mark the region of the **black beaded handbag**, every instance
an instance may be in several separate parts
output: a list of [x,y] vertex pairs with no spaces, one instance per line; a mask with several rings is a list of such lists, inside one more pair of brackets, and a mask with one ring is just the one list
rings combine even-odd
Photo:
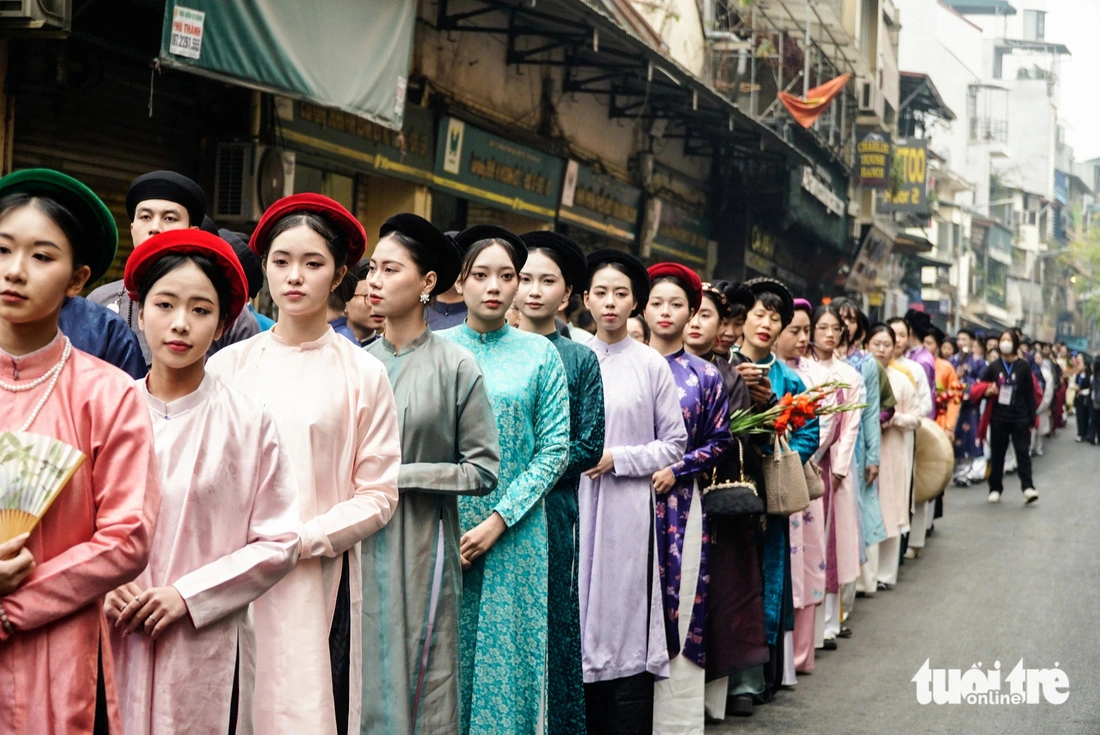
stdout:
[[758,491],[756,483],[746,477],[744,470],[744,455],[742,441],[739,437],[733,437],[738,449],[735,467],[731,451],[722,463],[711,471],[709,482],[703,490],[704,507],[706,515],[716,517],[734,517],[748,515],[761,514],[765,513],[765,504]]

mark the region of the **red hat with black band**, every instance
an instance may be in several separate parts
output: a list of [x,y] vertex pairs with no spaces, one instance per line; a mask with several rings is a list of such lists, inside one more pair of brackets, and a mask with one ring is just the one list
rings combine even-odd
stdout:
[[348,256],[345,263],[337,263],[337,267],[345,265],[352,269],[362,258],[367,248],[367,235],[361,223],[340,203],[328,197],[314,193],[301,193],[279,199],[266,210],[251,237],[249,245],[253,252],[262,259],[270,246],[269,235],[274,226],[285,216],[303,213],[316,214],[324,218],[338,231],[347,238]]
[[684,288],[692,310],[697,311],[701,305],[702,291],[702,281],[696,273],[682,264],[671,262],[662,262],[650,266],[647,271],[651,282],[655,284],[660,278],[672,278]]
[[124,285],[130,298],[136,302],[140,300],[138,285],[147,269],[161,258],[170,255],[198,254],[206,257],[224,272],[230,287],[230,301],[227,312],[227,324],[233,323],[241,313],[248,299],[248,282],[240,262],[231,245],[221,238],[198,229],[168,231],[155,235],[134,251],[127,260],[124,272]]

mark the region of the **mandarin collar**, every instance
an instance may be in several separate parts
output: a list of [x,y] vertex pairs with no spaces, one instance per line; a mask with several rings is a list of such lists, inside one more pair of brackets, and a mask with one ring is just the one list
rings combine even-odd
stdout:
[[385,349],[387,353],[391,354],[395,357],[403,356],[412,352],[427,342],[430,338],[432,333],[430,327],[426,327],[424,331],[417,337],[409,342],[399,351],[392,342],[386,339],[384,335],[378,338]]
[[45,346],[33,352],[19,356],[13,356],[0,348],[0,377],[17,382],[37,379],[58,364],[64,351],[66,339],[59,330],[53,339]]
[[214,378],[207,373],[196,390],[185,396],[170,402],[165,402],[151,393],[148,388],[148,377],[135,381],[145,398],[146,403],[154,414],[168,420],[177,418],[191,411],[209,397],[214,392]]
[[330,325],[326,325],[326,332],[321,335],[317,340],[309,342],[304,342],[298,345],[290,345],[275,331],[277,325],[263,334],[269,335],[271,340],[282,346],[303,351],[319,349],[329,344],[337,338],[338,336]]
[[445,303],[436,299],[431,302],[429,308],[436,313],[443,316],[448,316],[462,312],[466,312],[467,308],[464,300],[451,303]]
[[633,344],[643,344],[637,342],[628,336],[613,344],[609,344],[603,341],[598,336],[593,335],[591,339],[587,342],[587,346],[597,352],[606,355],[618,354],[626,350]]
[[500,329],[485,333],[481,333],[472,329],[465,321],[457,327],[466,335],[468,339],[485,344],[495,343],[504,337],[513,328],[506,322]]

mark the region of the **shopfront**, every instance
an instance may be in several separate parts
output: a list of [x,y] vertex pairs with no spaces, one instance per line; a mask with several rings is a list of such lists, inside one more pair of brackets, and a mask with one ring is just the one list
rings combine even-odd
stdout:
[[558,216],[559,229],[576,241],[587,251],[608,247],[630,251],[636,243],[643,191],[574,161],[569,161],[567,165]]
[[385,220],[396,212],[412,212],[428,218],[431,213],[430,187],[433,179],[435,134],[432,112],[417,106],[406,106],[402,129],[397,131],[348,113],[300,101],[278,97],[272,138],[278,146],[295,153],[293,188],[295,192],[312,191],[328,195],[347,206],[363,224],[372,240]]
[[713,247],[710,240],[712,227],[701,206],[693,206],[658,198],[655,202],[658,210],[655,217],[658,225],[650,246],[647,262],[672,261],[681,263],[696,271],[703,279],[709,279],[713,264]]
[[433,220],[440,226],[457,229],[479,224],[497,224],[518,233],[551,228],[556,218],[565,165],[563,160],[491,133],[455,117],[444,117],[439,126],[433,181]]

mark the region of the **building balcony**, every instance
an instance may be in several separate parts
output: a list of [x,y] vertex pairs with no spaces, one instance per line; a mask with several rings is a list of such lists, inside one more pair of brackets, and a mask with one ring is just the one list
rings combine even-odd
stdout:
[[1008,120],[985,118],[971,118],[970,123],[970,142],[998,143],[1008,143]]

